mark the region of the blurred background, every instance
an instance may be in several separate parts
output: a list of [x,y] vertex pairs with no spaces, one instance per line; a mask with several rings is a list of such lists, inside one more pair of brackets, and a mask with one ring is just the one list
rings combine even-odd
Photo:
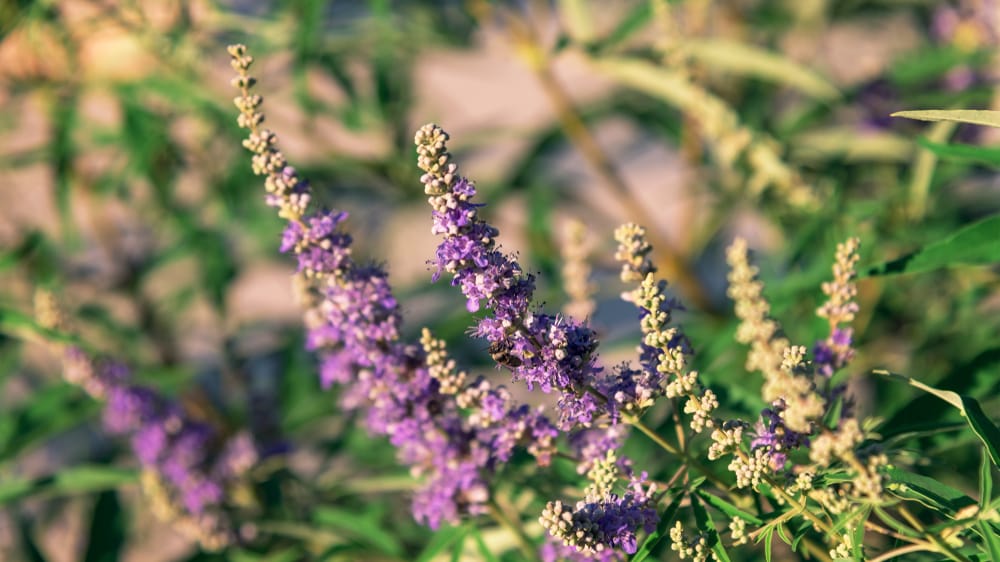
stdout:
[[[482,345],[464,335],[471,321],[451,287],[428,283],[435,244],[412,146],[413,131],[429,120],[444,126],[463,173],[475,179],[504,246],[540,277],[541,294],[552,309],[566,302],[560,267],[568,220],[585,222],[597,292],[592,322],[602,335],[604,364],[611,365],[631,355],[638,330],[630,307],[620,301],[611,232],[627,219],[649,227],[660,269],[689,310],[683,319],[707,383],[722,388],[723,405],[747,417],[761,408],[756,375],[746,375],[725,286],[724,248],[737,233],[751,240],[775,313],[793,341],[807,345],[822,335],[826,323],[814,317],[837,242],[851,235],[862,238],[862,269],[897,258],[1000,209],[1000,150],[992,130],[889,118],[892,111],[929,108],[998,108],[1000,6],[993,0],[702,0],[420,1],[0,0],[0,305],[0,512],[0,560],[299,560],[322,551],[349,559],[373,548],[386,559],[411,559],[429,539],[410,519],[405,494],[411,482],[386,443],[371,440],[338,410],[335,391],[320,393],[289,284],[293,264],[277,252],[282,223],[263,203],[263,191],[240,144],[225,44],[244,41],[251,49],[267,118],[289,160],[311,180],[320,203],[350,212],[357,257],[387,263],[411,336],[428,324],[464,363],[490,368]],[[249,547],[207,554],[144,511],[127,449],[100,432],[99,406],[61,380],[57,361],[43,346],[18,337],[35,286],[56,285],[84,340],[136,366],[140,379],[166,391],[223,428],[250,425],[258,436],[292,450],[258,475],[265,493],[253,508],[267,528],[243,527]],[[861,376],[879,366],[980,398],[987,412],[998,412],[1000,281],[995,266],[863,279],[856,331],[861,351],[851,373],[862,410],[904,428],[922,422],[952,423],[957,416],[930,400]],[[926,471],[965,490],[979,460],[963,435],[945,432],[912,440]],[[649,452],[635,451],[636,463],[657,466]]]

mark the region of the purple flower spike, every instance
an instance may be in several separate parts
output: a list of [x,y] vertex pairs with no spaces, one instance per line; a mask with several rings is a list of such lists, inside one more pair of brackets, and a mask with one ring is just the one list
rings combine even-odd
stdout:
[[[241,91],[235,102],[241,113],[237,123],[251,131],[243,145],[253,153],[253,172],[264,176],[268,204],[277,208],[279,216],[288,220],[280,250],[294,254],[298,262],[297,289],[305,309],[306,347],[319,354],[321,383],[325,388],[335,383],[342,385],[342,406],[362,412],[370,432],[387,436],[398,451],[398,459],[424,480],[412,503],[415,518],[435,528],[445,521],[455,523],[462,515],[482,513],[490,496],[489,477],[520,446],[525,447],[544,465],[555,452],[556,429],[541,413],[516,405],[505,390],[485,384],[465,385],[464,375],[449,373],[443,350],[416,347],[400,341],[401,313],[382,266],[356,263],[351,254],[352,237],[343,230],[345,212],[331,211],[309,212],[310,187],[287,162],[277,147],[277,135],[261,128],[260,97],[248,93],[253,81],[247,73],[251,61],[244,46],[232,46],[233,66],[241,74],[234,83]],[[438,262],[441,272],[466,263],[498,270],[492,278],[469,276],[454,280],[468,291],[467,307],[474,311],[483,303],[493,304],[501,291],[511,312],[497,318],[523,318],[533,285],[513,265],[473,240],[454,238],[438,250]],[[473,204],[441,209],[434,222],[443,235],[458,227],[483,239],[492,237],[496,232],[476,220]],[[471,197],[475,189],[469,184],[457,189]],[[191,487],[193,502],[201,496],[201,487]],[[526,341],[520,341],[519,353],[527,355]],[[496,278],[517,277],[497,283]]]
[[78,348],[69,346],[64,352],[64,362],[72,380],[89,392],[100,388],[98,396],[106,399],[103,420],[107,432],[128,437],[133,452],[143,468],[143,487],[158,513],[168,514],[170,519],[184,521],[179,527],[192,534],[208,549],[218,549],[231,542],[233,535],[232,525],[226,510],[225,489],[258,462],[259,456],[252,438],[247,434],[238,434],[225,443],[212,427],[190,419],[179,406],[153,389],[129,384],[131,376],[129,369],[121,363],[94,359]]
[[523,380],[530,390],[536,387],[547,393],[559,392],[559,429],[567,430],[580,426],[587,427],[609,409],[599,388],[602,370],[596,363],[597,340],[593,331],[574,320],[533,311],[531,305],[534,289],[534,277],[524,272],[516,260],[500,251],[494,241],[499,231],[478,217],[480,205],[472,201],[476,191],[472,182],[457,174],[457,168],[446,149],[447,133],[435,125],[426,125],[418,131],[415,138],[418,154],[418,165],[426,172],[421,179],[432,208],[432,232],[443,237],[436,254],[434,279],[446,272],[452,275],[452,284],[461,289],[470,313],[486,307],[490,313],[479,321],[473,332],[512,359],[500,363],[512,370],[514,380]]

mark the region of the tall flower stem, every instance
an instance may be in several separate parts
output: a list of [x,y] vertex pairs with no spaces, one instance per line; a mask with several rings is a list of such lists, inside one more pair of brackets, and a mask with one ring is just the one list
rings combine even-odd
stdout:
[[[565,89],[552,72],[550,60],[541,47],[534,32],[529,23],[520,18],[509,16],[506,21],[514,43],[519,49],[554,107],[561,127],[568,138],[626,210],[627,214],[637,222],[653,226],[659,223],[635,197],[618,169],[590,131]],[[701,310],[710,311],[712,306],[702,286],[671,242],[654,229],[650,234],[659,259],[658,265],[668,279],[675,280],[688,301],[693,303]]]

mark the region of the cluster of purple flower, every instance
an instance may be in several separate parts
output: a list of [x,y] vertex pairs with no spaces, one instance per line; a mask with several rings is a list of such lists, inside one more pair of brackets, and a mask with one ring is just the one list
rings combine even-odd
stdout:
[[225,507],[226,490],[240,480],[244,474],[258,462],[259,456],[255,443],[248,433],[240,433],[227,438],[210,425],[194,420],[177,404],[151,388],[131,384],[131,373],[125,365],[113,361],[96,359],[77,347],[69,345],[62,350],[64,378],[79,386],[96,399],[106,401],[103,418],[105,427],[111,434],[128,436],[133,451],[142,468],[142,484],[155,512],[201,542],[206,548],[215,549],[230,543],[233,538],[233,528]]
[[[479,204],[473,201],[476,189],[470,180],[460,175],[447,150],[448,134],[435,124],[423,126],[415,135],[419,166],[425,172],[421,179],[432,208],[433,233],[444,236],[437,250],[435,280],[444,272],[452,274],[452,284],[461,288],[470,313],[485,307],[489,312],[478,320],[474,333],[505,353],[497,362],[511,371],[515,380],[523,380],[530,390],[536,387],[546,393],[558,391],[559,428],[568,433],[582,472],[590,471],[610,451],[615,451],[626,437],[621,414],[638,415],[663,393],[663,376],[658,362],[663,351],[646,344],[642,345],[642,370],[623,365],[607,370],[597,364],[597,338],[591,328],[570,318],[547,314],[533,308],[534,276],[524,272],[516,260],[499,249],[496,240],[499,231],[478,216]],[[622,495],[612,493],[592,494],[573,509],[565,509],[561,502],[550,503],[542,520],[553,538],[574,549],[575,557],[604,559],[615,547],[630,553],[636,550],[636,533],[644,528],[649,532],[659,520],[650,494],[640,492],[641,484],[637,488]],[[655,316],[657,325],[667,322],[676,303],[662,298],[662,284],[657,284],[658,296],[637,303],[641,318]],[[680,336],[671,334],[663,341],[651,342],[681,354],[687,350]],[[626,468],[628,459],[617,461]],[[550,554],[558,550],[553,546],[547,548]]]
[[441,366],[447,358],[429,343],[421,347],[400,340],[401,315],[383,268],[374,264],[358,264],[351,256],[351,237],[339,228],[347,213],[331,211],[308,212],[309,188],[276,148],[276,135],[259,127],[265,117],[257,110],[263,100],[248,92],[255,80],[246,74],[252,61],[243,46],[230,47],[233,68],[240,74],[233,83],[242,93],[234,101],[241,112],[239,124],[251,131],[243,145],[253,153],[254,173],[266,176],[267,202],[289,221],[280,249],[295,255],[298,261],[297,284],[305,311],[308,349],[318,352],[322,384],[342,384],[344,407],[365,412],[368,428],[374,434],[385,435],[398,450],[398,457],[423,481],[413,500],[414,518],[436,529],[443,521],[455,523],[462,514],[484,513],[490,499],[490,475],[509,459],[516,445],[524,445],[545,465],[554,453],[555,428],[541,412],[516,404],[504,388],[494,388],[483,380],[467,385],[451,384]]
[[[615,548],[631,555],[638,550],[637,532],[644,529],[648,534],[655,529],[660,517],[655,508],[655,485],[647,483],[647,474],[635,475],[627,459],[619,459],[612,449],[603,454],[603,458],[594,462],[587,475],[591,482],[585,490],[585,497],[570,510],[560,501],[548,502],[539,520],[552,538],[562,543],[563,547],[572,547],[576,553],[559,553],[557,549],[550,547],[543,551],[543,556],[560,554],[569,559],[592,560],[616,559]],[[624,492],[619,494],[613,491],[622,473],[628,476],[628,484]]]
[[606,399],[595,386],[603,370],[596,363],[597,340],[593,331],[575,320],[532,310],[532,299],[535,286],[533,275],[524,272],[516,260],[499,249],[496,242],[497,230],[478,217],[479,204],[472,201],[476,193],[473,183],[458,174],[445,145],[449,135],[436,125],[425,125],[415,135],[419,166],[425,172],[421,179],[433,210],[433,232],[444,237],[437,250],[435,280],[444,272],[452,275],[452,284],[461,288],[470,313],[486,307],[491,313],[479,319],[474,333],[514,359],[502,363],[513,372],[513,380],[523,380],[530,390],[536,386],[546,393],[556,390],[559,394],[559,425],[562,430],[591,425],[605,409]]

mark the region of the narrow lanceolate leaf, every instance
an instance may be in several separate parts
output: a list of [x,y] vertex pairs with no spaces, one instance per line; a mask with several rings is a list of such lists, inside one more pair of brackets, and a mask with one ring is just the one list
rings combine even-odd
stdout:
[[918,138],[917,142],[923,147],[943,159],[980,163],[1000,167],[1000,148],[987,147],[957,143],[948,144],[935,142],[925,138]]
[[787,85],[813,97],[825,101],[834,100],[840,97],[840,92],[826,79],[809,68],[777,53],[750,44],[718,38],[687,40],[683,42],[683,51],[711,69],[726,71]]
[[750,513],[745,511],[726,501],[699,488],[696,493],[702,501],[732,518],[739,518],[754,525],[760,526],[764,524],[763,520]]
[[980,511],[986,511],[991,504],[993,486],[992,471],[993,468],[991,464],[988,452],[984,450],[980,470],[980,480],[979,484],[980,502],[979,500]]
[[139,475],[135,470],[97,465],[82,465],[64,469],[57,473],[32,479],[8,479],[0,483],[0,505],[12,502],[38,494],[49,496],[69,495],[114,489],[137,480]]
[[974,398],[949,391],[939,390],[907,376],[890,372],[885,370],[875,370],[874,373],[884,375],[896,380],[900,380],[931,394],[948,403],[958,409],[976,435],[983,443],[993,463],[1000,467],[1000,428],[987,416],[978,402]]
[[989,522],[984,520],[980,520],[977,525],[979,531],[984,541],[986,552],[990,555],[989,559],[995,561],[1000,560],[1000,534],[995,526]]
[[909,111],[901,111],[890,114],[893,117],[899,117],[925,121],[947,121],[961,123],[965,123],[995,127],[1000,127],[1000,111],[976,110],[911,110]]
[[702,503],[696,498],[692,497],[691,506],[699,531],[707,535],[707,542],[709,547],[714,554],[715,558],[718,562],[731,562],[728,554],[723,544],[722,539],[715,527],[713,519]]
[[906,256],[869,268],[863,275],[876,276],[923,272],[960,265],[982,265],[1000,262],[1000,215],[993,215],[964,227],[944,239],[932,243]]
[[926,506],[952,516],[963,509],[976,504],[973,499],[959,491],[932,478],[891,467],[884,470],[889,479],[888,490],[901,498],[916,501]]

